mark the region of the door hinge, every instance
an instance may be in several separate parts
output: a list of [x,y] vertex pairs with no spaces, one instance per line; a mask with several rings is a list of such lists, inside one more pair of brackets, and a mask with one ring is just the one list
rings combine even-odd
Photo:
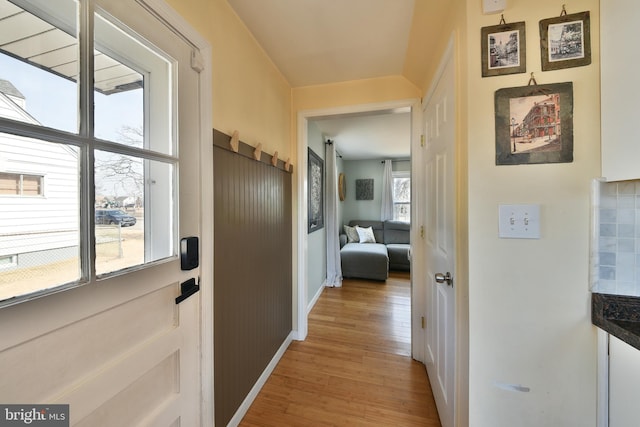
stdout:
[[425,145],[425,136],[423,133],[420,137],[421,147],[424,147]]
[[421,328],[424,329],[425,329],[425,320],[424,316],[421,316]]
[[421,226],[420,229],[420,237],[423,238],[424,238],[424,226]]

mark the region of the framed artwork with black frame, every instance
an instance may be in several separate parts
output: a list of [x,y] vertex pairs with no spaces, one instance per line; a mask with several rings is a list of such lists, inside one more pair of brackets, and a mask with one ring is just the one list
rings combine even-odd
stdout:
[[496,165],[505,165],[573,162],[573,91],[571,82],[499,89],[495,95]]
[[318,156],[311,148],[308,148],[308,173],[307,177],[308,181],[308,233],[311,233],[324,227],[324,164],[323,159]]
[[486,77],[526,72],[526,43],[525,22],[512,23],[486,27],[481,28],[482,75]]
[[583,66],[591,64],[590,21],[590,11],[571,14],[564,14],[558,17],[541,20],[539,24],[541,49],[541,62],[542,70],[546,71]]

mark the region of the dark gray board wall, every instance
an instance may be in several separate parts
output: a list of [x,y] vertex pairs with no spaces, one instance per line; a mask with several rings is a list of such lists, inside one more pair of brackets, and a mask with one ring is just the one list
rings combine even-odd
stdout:
[[279,161],[276,168],[270,164],[271,156],[263,153],[261,161],[253,160],[253,148],[242,143],[238,154],[228,150],[230,136],[214,130],[214,290],[214,349],[215,425],[226,426],[292,329],[292,192],[291,173],[284,171],[284,163]]

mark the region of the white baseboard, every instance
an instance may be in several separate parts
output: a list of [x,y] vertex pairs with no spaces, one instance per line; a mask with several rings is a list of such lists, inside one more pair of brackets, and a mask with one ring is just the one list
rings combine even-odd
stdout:
[[307,316],[308,316],[310,312],[317,302],[320,297],[326,286],[326,281],[325,281],[314,296],[307,306]]
[[228,426],[234,427],[238,426],[243,417],[244,417],[255,399],[273,371],[289,346],[292,341],[293,332],[291,332],[278,350],[257,381],[232,418],[227,425]]

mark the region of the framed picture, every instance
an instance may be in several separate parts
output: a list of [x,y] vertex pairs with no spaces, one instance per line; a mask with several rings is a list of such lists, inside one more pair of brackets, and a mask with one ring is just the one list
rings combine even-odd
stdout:
[[356,179],[356,200],[374,200],[374,179]]
[[590,22],[590,13],[588,11],[572,14],[566,14],[558,17],[541,20],[539,24],[540,29],[542,70],[545,71],[589,65],[591,61]]
[[309,147],[308,152],[308,233],[311,233],[324,227],[324,167],[323,160]]
[[518,22],[516,23],[504,24],[495,26],[483,27],[481,31],[482,73],[483,77],[520,73],[526,72],[526,47],[525,22]]
[[573,162],[573,91],[571,82],[554,84],[538,85],[501,89],[495,92],[496,165],[556,163]]

